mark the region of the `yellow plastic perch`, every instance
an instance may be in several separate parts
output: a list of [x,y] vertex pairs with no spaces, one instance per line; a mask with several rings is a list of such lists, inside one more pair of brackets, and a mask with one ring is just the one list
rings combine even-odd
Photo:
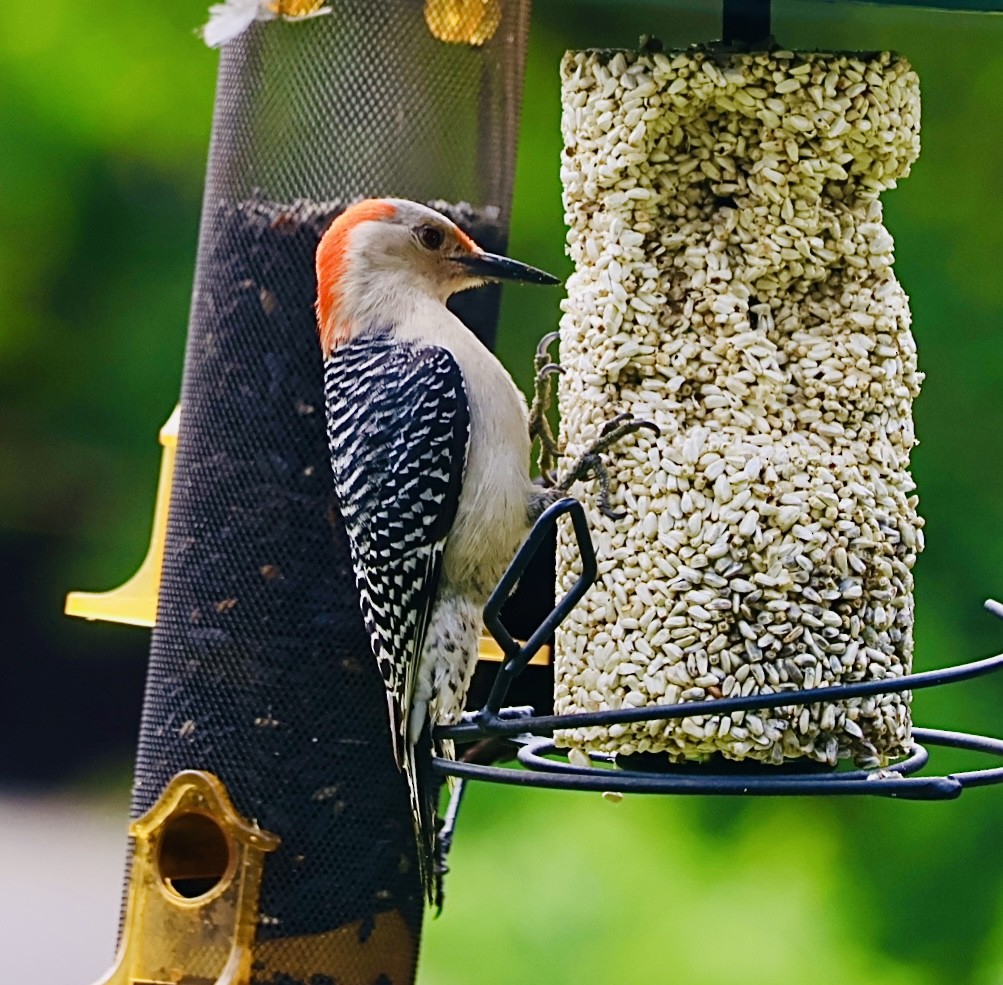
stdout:
[[[497,642],[491,637],[487,635],[482,635],[479,642],[479,659],[497,662],[501,662],[504,654]],[[530,664],[546,666],[550,664],[550,647],[544,644],[530,660]]]
[[146,556],[137,572],[126,583],[115,589],[103,593],[73,592],[68,594],[65,606],[66,614],[83,618],[151,627],[155,626],[158,596],[165,548],[168,513],[176,454],[181,406],[177,406],[158,434],[163,449],[150,544]]

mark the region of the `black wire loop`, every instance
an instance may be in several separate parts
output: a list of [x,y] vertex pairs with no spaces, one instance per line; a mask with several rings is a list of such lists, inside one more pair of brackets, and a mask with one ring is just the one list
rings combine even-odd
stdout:
[[[484,625],[503,651],[504,657],[486,702],[476,718],[477,735],[504,734],[493,730],[502,725],[501,707],[513,681],[525,668],[591,586],[597,576],[597,562],[583,507],[577,500],[568,497],[559,500],[547,508],[536,521],[530,533],[486,603],[484,610]],[[564,514],[570,516],[581,559],[582,572],[570,590],[555,606],[525,644],[520,645],[501,622],[500,613],[532,559],[546,540],[550,531]]]

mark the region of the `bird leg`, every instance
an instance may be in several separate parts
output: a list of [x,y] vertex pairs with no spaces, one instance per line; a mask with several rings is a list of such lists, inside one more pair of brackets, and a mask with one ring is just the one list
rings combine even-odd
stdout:
[[610,474],[600,456],[623,438],[642,429],[651,430],[657,438],[661,434],[660,429],[653,422],[634,420],[630,413],[622,413],[606,423],[602,429],[599,437],[579,458],[564,477],[555,486],[565,493],[575,481],[582,480],[594,475],[601,487],[597,502],[598,507],[603,514],[611,519],[618,520],[626,516],[626,512],[618,512],[610,509],[611,479]]
[[559,453],[559,449],[548,419],[548,414],[552,401],[552,377],[563,372],[560,366],[550,360],[549,348],[559,337],[559,332],[551,332],[542,337],[537,347],[534,358],[534,398],[530,409],[529,430],[531,439],[538,439],[540,448],[538,459],[539,472],[547,486],[554,486],[556,481],[553,474]]

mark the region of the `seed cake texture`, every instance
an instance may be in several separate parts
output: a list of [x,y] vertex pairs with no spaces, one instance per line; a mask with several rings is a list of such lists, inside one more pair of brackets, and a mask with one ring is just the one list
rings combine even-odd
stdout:
[[[616,522],[591,509],[590,522],[600,560],[598,582],[557,633],[555,706],[561,714],[818,687],[907,674],[912,661],[913,565],[924,542],[908,465],[914,438],[912,404],[921,384],[906,295],[892,273],[893,242],[885,227],[879,195],[907,173],[919,150],[919,84],[909,64],[896,54],[766,53],[734,54],[693,49],[684,53],[571,51],[562,62],[564,200],[570,253],[575,263],[561,324],[560,413],[567,454],[575,456],[594,440],[614,408],[658,424],[661,437],[641,432],[613,456],[614,504],[629,514]],[[713,754],[778,763],[789,757],[877,766],[904,752],[911,741],[908,695],[884,695],[840,703],[563,731],[557,738],[578,760],[587,752],[666,752],[670,759],[701,759]],[[559,541],[559,583],[569,588],[580,566],[568,534]]]

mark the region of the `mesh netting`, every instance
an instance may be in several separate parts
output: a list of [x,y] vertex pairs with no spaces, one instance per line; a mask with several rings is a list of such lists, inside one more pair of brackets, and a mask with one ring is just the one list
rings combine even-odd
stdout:
[[[157,626],[154,632],[134,788],[133,816],[150,809],[171,777],[183,769],[207,769],[223,779],[238,811],[281,837],[282,845],[265,863],[257,940],[304,937],[289,971],[258,964],[255,982],[335,981],[354,958],[332,953],[324,932],[360,921],[356,944],[363,943],[379,913],[398,910],[418,939],[421,899],[405,785],[392,760],[383,689],[358,609],[346,540],[334,502],[324,423],[321,362],[315,332],[313,255],[320,234],[343,204],[364,195],[392,195],[436,203],[490,251],[505,248],[528,0],[508,0],[493,38],[482,46],[438,42],[427,29],[420,0],[336,0],[332,15],[301,23],[257,24],[222,55],[182,394],[182,417]],[[486,342],[492,340],[498,295],[480,291],[463,299],[462,315]]]

